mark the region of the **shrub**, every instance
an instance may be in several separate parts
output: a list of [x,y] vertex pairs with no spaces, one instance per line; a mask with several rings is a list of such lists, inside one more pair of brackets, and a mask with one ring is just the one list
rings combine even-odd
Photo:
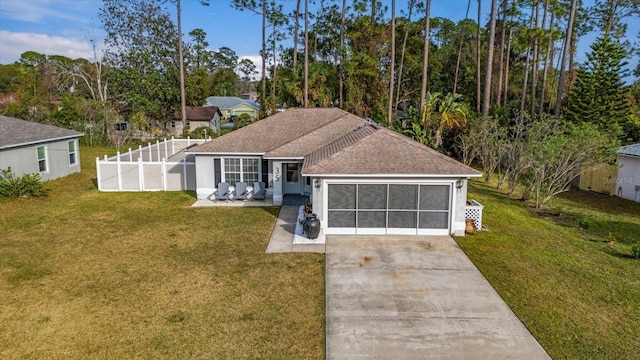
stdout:
[[633,245],[631,248],[631,253],[632,257],[636,259],[640,259],[640,246],[638,245]]
[[214,130],[209,127],[205,126],[203,126],[195,129],[189,133],[189,137],[193,139],[206,139],[210,137],[215,137],[215,133]]
[[20,177],[18,177],[12,172],[10,167],[6,169],[0,170],[0,197],[5,197],[12,198],[33,196],[38,197],[46,195],[45,183],[41,180],[40,175],[36,173],[32,174],[26,174]]
[[586,218],[581,218],[578,222],[579,227],[583,229],[588,229],[591,227],[592,223],[592,222],[590,219]]

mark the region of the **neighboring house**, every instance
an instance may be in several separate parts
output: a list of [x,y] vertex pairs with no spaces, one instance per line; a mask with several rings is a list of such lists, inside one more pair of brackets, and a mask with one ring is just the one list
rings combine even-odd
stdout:
[[241,94],[240,97],[245,100],[257,101],[258,99],[258,93],[254,91],[253,92],[249,92]]
[[197,198],[210,200],[220,182],[232,184],[242,181],[252,185],[257,181],[264,181],[275,204],[281,204],[285,194],[307,195],[312,199],[314,212],[320,217],[323,234],[464,234],[467,178],[482,176],[478,171],[409,138],[339,109],[335,108],[288,109],[287,110],[190,149],[186,153],[195,155]]
[[0,169],[10,168],[18,176],[38,172],[43,180],[51,180],[80,171],[80,162],[78,138],[85,135],[79,132],[58,127],[0,115]]
[[248,114],[253,119],[257,119],[260,106],[252,100],[244,100],[237,97],[215,96],[211,96],[206,99],[207,106],[214,106],[219,108],[224,119],[232,120],[243,114]]
[[640,202],[640,143],[621,147],[617,152],[617,162],[618,166],[616,182],[616,195],[625,199],[631,200],[636,202]]
[[[195,107],[189,106],[186,109],[187,130],[192,131],[200,127],[209,127],[215,132],[221,131],[220,130],[222,115],[220,109],[215,106],[199,106]],[[174,135],[182,135],[182,114],[179,112],[174,115],[174,119],[165,125],[168,130]]]

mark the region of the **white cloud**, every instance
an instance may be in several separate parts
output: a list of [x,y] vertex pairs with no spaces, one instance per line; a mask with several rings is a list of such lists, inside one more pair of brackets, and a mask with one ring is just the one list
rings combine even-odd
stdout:
[[256,67],[256,73],[252,76],[252,80],[256,80],[261,79],[262,69],[262,60],[261,56],[257,55],[248,55],[246,56],[239,56],[240,61],[241,60],[243,59],[247,59],[251,60]]
[[33,51],[49,55],[62,55],[73,59],[82,58],[93,60],[93,49],[92,45],[89,41],[43,34],[19,32],[13,32],[0,30],[0,64],[7,64],[15,62],[19,59],[21,54],[27,51]]

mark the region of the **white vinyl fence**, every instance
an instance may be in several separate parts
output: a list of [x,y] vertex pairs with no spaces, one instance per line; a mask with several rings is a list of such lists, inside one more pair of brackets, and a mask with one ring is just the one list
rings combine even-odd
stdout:
[[109,158],[105,155],[104,159],[96,158],[97,180],[98,190],[103,191],[179,191],[196,190],[196,177],[194,156],[184,154],[184,149],[209,141],[201,139],[173,139],[161,141],[133,150],[130,148],[128,152],[123,154],[119,152],[114,156]]

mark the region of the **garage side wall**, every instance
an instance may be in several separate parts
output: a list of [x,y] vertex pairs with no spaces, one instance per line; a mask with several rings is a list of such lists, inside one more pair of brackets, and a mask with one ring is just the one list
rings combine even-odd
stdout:
[[196,191],[198,199],[206,199],[214,193],[216,186],[215,181],[214,160],[214,156],[200,155],[195,155],[196,171]]
[[625,199],[637,202],[640,202],[640,158],[623,155],[618,155],[617,161],[618,163],[618,169],[616,183],[616,195]]

